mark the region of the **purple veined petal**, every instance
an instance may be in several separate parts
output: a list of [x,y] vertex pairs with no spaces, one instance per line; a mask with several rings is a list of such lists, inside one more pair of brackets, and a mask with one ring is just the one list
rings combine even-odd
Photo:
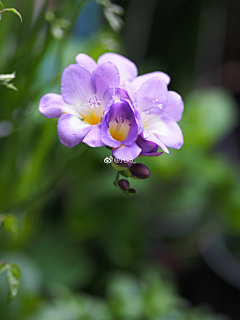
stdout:
[[118,148],[114,149],[113,150],[112,152],[114,157],[119,159],[123,161],[132,161],[138,157],[141,152],[141,148],[134,142],[131,146],[126,146],[122,145]]
[[171,120],[172,121],[177,121],[181,120],[182,115],[184,107],[184,105],[181,96],[177,93],[173,91],[169,91],[168,94],[168,98],[165,109],[163,111],[161,115],[162,119],[164,117]]
[[183,137],[182,132],[179,126],[176,122],[162,122],[161,127],[157,130],[153,130],[154,133],[157,137],[160,140],[168,147],[175,149],[179,149],[182,147],[183,143]]
[[67,147],[71,148],[75,146],[81,142],[86,135],[92,128],[92,126],[82,121],[77,117],[70,114],[63,114],[59,119],[57,127],[57,130],[60,142]]
[[137,73],[138,73],[136,65],[133,62],[126,58],[118,54],[114,53],[106,53],[99,57],[98,62],[99,65],[106,62],[110,62],[117,66],[118,69],[120,74],[121,79],[125,79],[128,81],[132,81],[136,76],[137,78]]
[[50,93],[45,95],[40,99],[39,110],[41,114],[48,118],[59,118],[62,114],[67,113],[69,113],[78,117],[79,117],[79,112],[75,111],[74,106],[65,103],[61,95],[53,93]]
[[158,78],[153,78],[149,80],[142,84],[140,88],[137,92],[137,107],[140,112],[142,112],[146,111],[152,107],[159,106],[159,108],[164,108],[164,106],[167,100],[168,95],[167,86],[165,82],[160,78],[156,77]]
[[167,86],[170,82],[170,78],[166,73],[158,71],[154,72],[153,72],[142,75],[135,78],[131,83],[132,88],[136,91],[138,91],[142,84],[151,79],[157,77],[161,78],[166,84]]
[[118,87],[120,83],[120,79],[119,72],[116,66],[111,63],[107,62],[100,65],[95,69],[93,73],[92,73],[95,80],[96,88],[96,92],[97,98],[100,102],[104,102],[103,101],[104,94],[107,88],[112,87]]
[[92,147],[100,147],[104,146],[104,145],[101,140],[100,135],[100,128],[99,124],[92,126],[92,128],[86,135],[82,141],[83,142],[89,146]]
[[61,86],[61,91],[64,101],[72,105],[78,106],[82,106],[88,104],[91,97],[95,96],[96,90],[95,83],[91,73],[82,67],[78,65],[69,65],[63,72]]
[[97,64],[92,58],[87,55],[83,53],[81,53],[77,55],[75,59],[77,64],[82,67],[89,71],[91,73],[97,68]]

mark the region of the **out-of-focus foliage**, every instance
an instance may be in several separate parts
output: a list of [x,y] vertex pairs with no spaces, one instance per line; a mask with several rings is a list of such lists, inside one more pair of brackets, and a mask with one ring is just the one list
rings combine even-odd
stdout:
[[7,301],[10,302],[11,302],[14,297],[16,297],[17,294],[19,289],[19,284],[20,272],[19,267],[15,264],[9,264],[2,262],[4,263],[0,263],[0,274],[6,271],[7,275],[8,285],[9,283],[9,289]]
[[[164,154],[159,157],[141,158],[151,171],[151,177],[144,182],[135,180],[131,184],[139,190],[139,197],[127,197],[112,185],[116,173],[111,166],[104,163],[104,158],[111,155],[107,148],[86,148],[83,144],[69,149],[60,144],[56,131],[57,119],[45,119],[38,111],[39,100],[43,94],[50,92],[60,93],[61,76],[63,69],[74,61],[76,54],[83,52],[96,59],[105,52],[112,51],[125,54],[120,36],[108,27],[102,26],[86,36],[79,34],[75,26],[89,20],[93,24],[101,15],[102,6],[91,1],[84,7],[85,1],[43,1],[41,6],[38,1],[9,1],[9,6],[15,6],[23,15],[23,24],[16,24],[14,15],[2,15],[0,38],[0,73],[16,72],[17,93],[0,86],[0,149],[0,211],[4,220],[0,235],[0,260],[12,263],[17,263],[21,270],[21,284],[18,297],[7,306],[8,281],[3,273],[0,277],[0,311],[4,320],[92,319],[147,320],[208,320],[223,319],[199,308],[192,308],[176,291],[173,278],[160,269],[159,255],[162,251],[158,248],[156,254],[151,253],[156,244],[168,251],[166,266],[191,264],[204,251],[213,249],[213,235],[220,234],[224,242],[227,235],[240,235],[240,201],[239,164],[221,151],[221,145],[234,129],[238,113],[232,96],[221,88],[182,93],[185,104],[183,119],[179,123],[183,131],[185,143],[181,150],[170,150],[170,155]],[[110,2],[106,2],[104,9],[111,6],[113,16],[122,12]],[[13,286],[12,296],[16,291],[15,280],[16,276],[13,270],[11,279]],[[234,248],[233,252],[239,254],[238,249]]]

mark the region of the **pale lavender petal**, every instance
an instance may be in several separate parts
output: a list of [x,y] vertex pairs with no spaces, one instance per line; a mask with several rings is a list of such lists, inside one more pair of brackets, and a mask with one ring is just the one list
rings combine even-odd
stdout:
[[160,147],[164,152],[169,153],[169,151],[165,145],[156,135],[152,134],[149,134],[151,135],[147,138],[146,139],[147,141],[151,141],[151,142],[155,143],[160,146]]
[[162,72],[158,71],[154,72],[153,72],[142,75],[135,78],[131,83],[132,88],[136,91],[140,88],[142,84],[151,79],[157,77],[161,78],[166,84],[167,86],[170,82],[170,77],[166,74]]
[[176,149],[180,149],[182,147],[183,143],[183,137],[182,132],[180,128],[176,122],[169,122],[167,123],[162,123],[161,127],[157,130],[154,131],[154,134],[168,147]]
[[184,105],[181,96],[175,92],[171,91],[169,91],[168,94],[168,98],[165,109],[164,110],[161,114],[161,118],[164,118],[173,121],[177,121],[181,120],[182,115],[184,107]]
[[120,83],[120,79],[119,72],[116,66],[111,63],[106,62],[100,65],[95,69],[93,73],[92,73],[95,80],[96,86],[97,96],[98,100],[103,101],[104,94],[107,88],[112,87],[118,87]]
[[92,126],[82,121],[77,117],[70,114],[63,114],[59,119],[57,127],[57,130],[60,142],[64,145],[70,148],[75,146],[80,143],[89,131],[91,130]]
[[167,87],[166,83],[160,78],[152,78],[141,85],[140,89],[137,92],[137,107],[140,112],[146,111],[152,107],[159,106],[159,108],[164,108],[164,104],[166,103],[168,94]]
[[122,56],[115,53],[106,53],[99,57],[98,62],[99,65],[106,62],[110,62],[117,66],[118,69],[120,74],[121,79],[125,79],[129,81],[131,81],[136,77],[138,72],[137,69],[136,65],[133,62],[126,58]]
[[63,111],[65,104],[65,103],[63,100],[61,95],[53,93],[48,93],[50,94],[45,94],[40,100],[39,106],[39,110],[41,114],[48,118],[56,118],[60,117]]
[[99,124],[92,126],[92,129],[87,133],[82,142],[83,142],[90,146],[91,147],[100,147],[104,146],[104,145],[101,140],[100,135],[100,129]]
[[114,87],[110,87],[106,89],[103,97],[104,104],[106,107],[106,108],[113,104],[115,99],[115,89]]
[[77,64],[82,67],[89,71],[91,73],[97,68],[97,64],[92,58],[87,55],[83,53],[81,53],[77,55],[75,59]]
[[64,101],[72,105],[78,106],[82,105],[86,105],[91,97],[95,95],[96,90],[94,80],[90,72],[78,65],[70,65],[63,71],[61,89],[62,96]]
[[141,148],[135,143],[134,143],[130,146],[126,146],[122,145],[118,148],[113,150],[112,152],[114,157],[120,159],[124,161],[131,161],[137,158],[141,152]]
[[136,94],[132,87],[129,85],[125,84],[125,88],[129,97],[131,100],[134,105],[136,102]]

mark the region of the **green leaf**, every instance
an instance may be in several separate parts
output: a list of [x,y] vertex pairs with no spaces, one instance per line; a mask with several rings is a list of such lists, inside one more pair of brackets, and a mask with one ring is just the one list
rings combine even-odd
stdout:
[[9,304],[16,296],[18,292],[20,284],[19,280],[20,278],[20,271],[19,267],[15,264],[11,264],[8,270],[7,271],[7,277],[9,285],[9,290],[7,300]]
[[0,264],[0,274],[4,272],[6,269],[7,271],[8,265],[4,262]]
[[0,10],[0,14],[6,11],[9,11],[14,13],[19,16],[21,23],[22,21],[22,16],[21,15],[16,9],[12,8],[7,8],[3,9],[1,12]]
[[4,9],[5,8],[2,2],[0,0],[0,8]]
[[15,216],[11,215],[0,215],[0,225],[2,224],[7,232],[9,232],[15,235],[17,234],[18,230],[18,224]]

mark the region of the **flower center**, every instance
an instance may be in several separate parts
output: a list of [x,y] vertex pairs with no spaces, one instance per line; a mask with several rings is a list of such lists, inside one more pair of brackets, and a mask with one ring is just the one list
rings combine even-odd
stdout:
[[129,120],[125,118],[123,114],[117,116],[109,122],[109,129],[110,133],[115,140],[120,141],[124,141],[128,134],[130,129],[130,122]]
[[98,124],[101,120],[101,117],[103,113],[103,111],[101,107],[101,101],[99,101],[95,95],[90,98],[88,103],[84,106],[88,107],[87,110],[84,110],[84,114],[82,111],[82,116],[83,120],[92,125]]

